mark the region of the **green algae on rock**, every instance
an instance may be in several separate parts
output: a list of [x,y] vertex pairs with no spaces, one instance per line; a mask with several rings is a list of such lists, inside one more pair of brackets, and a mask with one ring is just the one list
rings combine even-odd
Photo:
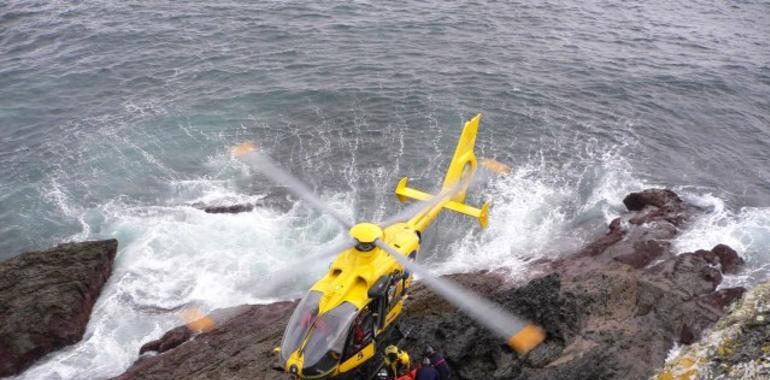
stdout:
[[723,379],[770,379],[770,280],[748,291],[711,330],[700,342],[684,348],[673,359],[669,360],[656,378],[660,380]]

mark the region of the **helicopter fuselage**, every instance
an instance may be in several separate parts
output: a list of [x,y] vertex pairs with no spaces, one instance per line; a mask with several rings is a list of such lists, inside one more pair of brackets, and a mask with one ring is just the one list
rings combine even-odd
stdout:
[[[377,338],[381,337],[394,323],[403,310],[413,275],[403,268],[409,266],[409,260],[415,260],[419,252],[422,234],[443,210],[447,209],[476,218],[483,228],[487,226],[488,202],[478,209],[464,203],[466,192],[476,169],[477,161],[473,151],[480,114],[465,124],[444,181],[441,193],[433,195],[408,187],[406,177],[399,182],[395,192],[399,200],[414,199],[420,201],[418,212],[411,214],[407,220],[397,220],[382,228],[372,223],[360,223],[350,228],[350,236],[357,242],[355,246],[340,253],[331,264],[329,270],[309,291],[296,307],[288,323],[278,354],[278,368],[296,378],[313,379],[330,377],[350,372],[375,355]],[[396,254],[407,258],[393,259]]]
[[[304,336],[293,341],[285,338],[281,348],[280,359],[286,364],[285,371],[308,379],[332,376],[350,371],[370,359],[375,353],[375,339],[383,334],[392,326],[402,310],[412,278],[396,260],[379,248],[365,252],[352,248],[340,254],[331,264],[328,272],[308,292],[311,299],[318,295],[317,305],[299,305],[294,312],[300,314],[295,328],[304,330]],[[398,250],[404,256],[415,259],[419,251],[420,237],[417,231],[406,223],[396,223],[382,230],[383,240]],[[291,338],[295,333],[289,324],[286,336]],[[288,349],[289,355],[283,355]]]

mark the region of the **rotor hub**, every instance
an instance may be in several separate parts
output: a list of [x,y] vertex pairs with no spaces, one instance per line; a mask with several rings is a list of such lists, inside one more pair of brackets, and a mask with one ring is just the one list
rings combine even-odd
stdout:
[[367,252],[373,250],[375,246],[374,242],[379,239],[382,239],[383,235],[383,231],[378,225],[370,223],[358,223],[350,229],[350,236],[356,240],[356,250],[363,252]]

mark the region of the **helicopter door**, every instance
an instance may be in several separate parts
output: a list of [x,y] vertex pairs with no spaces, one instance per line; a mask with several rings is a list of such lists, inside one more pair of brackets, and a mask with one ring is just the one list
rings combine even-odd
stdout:
[[390,312],[397,303],[400,295],[399,282],[400,277],[398,273],[391,274],[391,280],[388,286],[385,294],[386,298],[387,310],[386,314]]
[[369,308],[369,306],[365,306],[356,317],[351,327],[343,356],[341,362],[343,362],[348,359],[367,346],[373,340],[375,323],[373,314]]
[[376,328],[383,329],[385,319],[388,309],[387,295],[392,281],[392,275],[384,275],[378,279],[368,292],[368,296],[372,299],[368,306],[372,312]]
[[403,292],[403,286],[401,286],[401,280],[402,276],[399,272],[395,272],[389,275],[384,276],[373,286],[371,290],[376,292],[374,299],[370,304],[375,313],[376,326],[380,329],[384,328],[388,315],[395,305],[397,305]]

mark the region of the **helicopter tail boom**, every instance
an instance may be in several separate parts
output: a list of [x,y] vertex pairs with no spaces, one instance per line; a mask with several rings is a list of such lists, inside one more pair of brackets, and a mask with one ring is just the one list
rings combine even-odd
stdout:
[[411,199],[422,201],[433,199],[437,200],[434,204],[410,220],[418,230],[423,231],[443,209],[447,209],[476,218],[483,228],[487,228],[489,203],[484,203],[481,208],[473,207],[465,203],[466,192],[476,171],[477,161],[474,151],[476,137],[479,125],[481,114],[478,114],[465,123],[453,156],[444,179],[441,191],[437,196],[407,186],[407,177],[402,178],[397,187],[395,193],[401,202]]

